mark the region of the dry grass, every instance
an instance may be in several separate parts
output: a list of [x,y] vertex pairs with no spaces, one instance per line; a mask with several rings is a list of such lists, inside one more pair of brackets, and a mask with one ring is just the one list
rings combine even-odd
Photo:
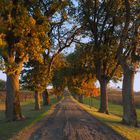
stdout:
[[[122,104],[122,91],[119,89],[108,89],[107,92],[109,97],[109,101],[117,104]],[[140,92],[135,92],[134,101],[135,99],[135,105],[138,107],[140,107]]]
[[[32,91],[20,91],[20,98],[21,102],[28,100],[26,99],[30,99],[34,98],[34,95]],[[0,91],[0,103],[1,103],[5,102],[6,92],[7,91]]]

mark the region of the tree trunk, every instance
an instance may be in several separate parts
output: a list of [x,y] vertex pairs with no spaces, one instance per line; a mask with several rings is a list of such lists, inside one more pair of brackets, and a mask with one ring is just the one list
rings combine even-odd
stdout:
[[17,74],[18,75],[10,74],[12,75],[7,75],[6,88],[7,88],[6,99],[6,118],[8,121],[19,120],[23,118],[21,111],[20,101],[19,92],[19,75]]
[[104,80],[99,81],[100,83],[100,94],[101,92],[100,99],[100,105],[99,112],[109,114],[108,109],[108,96],[106,91],[107,89],[107,84],[106,80],[102,79]]
[[83,103],[83,95],[78,95],[78,99],[80,103]]
[[46,89],[43,93],[42,98],[43,96],[43,105],[45,106],[50,105],[50,99],[48,93],[48,91]]
[[134,93],[133,88],[134,84],[133,86],[134,82],[134,75],[135,75],[134,71],[130,70],[129,68],[125,68],[124,72],[123,83],[123,87],[122,91],[123,97],[123,123],[128,124],[126,125],[130,125],[137,126],[137,116],[135,107],[134,102]]
[[40,96],[39,92],[35,91],[35,110],[39,110],[38,111],[40,110]]

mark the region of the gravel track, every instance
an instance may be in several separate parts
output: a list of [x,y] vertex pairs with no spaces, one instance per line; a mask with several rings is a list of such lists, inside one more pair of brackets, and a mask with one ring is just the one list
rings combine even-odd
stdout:
[[55,108],[54,112],[49,115],[45,118],[33,126],[29,129],[17,136],[14,140],[124,140],[124,138],[119,135],[111,129],[103,124],[84,110],[74,101],[72,100],[70,96],[65,96],[63,101],[58,104]]

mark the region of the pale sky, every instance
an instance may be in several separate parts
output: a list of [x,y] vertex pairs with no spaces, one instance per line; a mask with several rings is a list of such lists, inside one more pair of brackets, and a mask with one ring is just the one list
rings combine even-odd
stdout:
[[[134,87],[135,92],[136,91],[140,91],[140,72],[138,72],[135,76]],[[111,82],[110,86],[116,87],[120,86],[121,89],[122,85],[122,82],[120,82],[116,84],[112,83]],[[6,75],[0,71],[0,79],[6,80]]]
[[[140,91],[140,72],[138,72],[137,74],[136,72],[134,83],[134,90],[136,91]],[[111,86],[118,87],[118,85],[121,89],[122,87],[122,82],[119,82],[116,84],[111,83]]]
[[6,80],[6,76],[1,70],[0,72],[0,79],[7,81]]
[[135,82],[134,80],[135,84],[134,87],[135,85],[135,90],[138,91],[140,91],[140,72],[138,72],[135,76]]

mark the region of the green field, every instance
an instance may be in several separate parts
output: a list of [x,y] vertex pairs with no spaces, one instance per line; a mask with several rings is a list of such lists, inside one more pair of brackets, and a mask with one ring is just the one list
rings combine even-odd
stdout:
[[4,118],[4,106],[2,103],[0,106],[0,140],[6,140],[10,138],[15,134],[24,129],[34,124],[40,120],[48,114],[48,112],[52,105],[53,105],[57,103],[57,102],[56,98],[52,97],[54,98],[51,98],[51,103],[53,104],[50,106],[42,106],[41,110],[39,111],[35,111],[34,108],[34,102],[33,100],[29,100],[26,102],[22,102],[22,110],[23,114],[26,118],[26,119],[22,121],[6,122]]
[[[94,115],[96,117],[101,121],[112,128],[113,129],[117,132],[123,136],[127,139],[132,140],[140,140],[140,128],[130,127],[132,126],[123,125],[121,122],[122,118],[122,114],[123,110],[122,111],[122,106],[114,103],[109,102],[109,109],[110,115],[108,115],[101,113],[98,112],[99,104],[100,103],[98,99],[88,97],[84,97],[84,104],[80,104],[81,106],[82,107],[90,113]],[[140,123],[140,110],[138,107],[137,110],[138,120]]]

